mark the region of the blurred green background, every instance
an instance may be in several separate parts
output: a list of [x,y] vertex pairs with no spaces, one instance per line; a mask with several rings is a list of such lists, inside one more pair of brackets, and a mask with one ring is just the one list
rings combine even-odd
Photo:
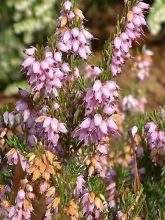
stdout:
[[[17,90],[17,87],[25,85],[25,80],[20,71],[20,65],[23,59],[23,49],[36,44],[41,43],[46,44],[47,36],[54,33],[55,27],[55,22],[59,12],[60,4],[61,0],[1,0],[0,3],[0,97],[2,102],[4,96],[11,96],[15,94]],[[95,54],[99,56],[100,51],[106,39],[113,33],[116,23],[117,16],[122,10],[124,0],[80,0],[80,7],[89,21],[85,23],[99,40],[94,42],[92,44]],[[149,30],[150,31],[147,35],[147,43],[155,50],[162,46],[164,35],[163,23],[165,22],[165,0],[148,0],[144,1],[152,5],[152,8],[148,16]],[[159,51],[155,53],[158,55]]]

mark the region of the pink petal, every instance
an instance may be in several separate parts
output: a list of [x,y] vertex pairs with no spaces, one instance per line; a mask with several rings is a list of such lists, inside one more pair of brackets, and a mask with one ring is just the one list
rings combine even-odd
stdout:
[[52,118],[48,117],[44,120],[43,126],[44,128],[49,126],[51,123]]
[[102,116],[100,114],[96,114],[94,117],[94,120],[95,126],[99,126],[102,122]]
[[86,118],[79,126],[81,128],[85,129],[89,128],[89,127],[91,123],[91,119],[90,118]]

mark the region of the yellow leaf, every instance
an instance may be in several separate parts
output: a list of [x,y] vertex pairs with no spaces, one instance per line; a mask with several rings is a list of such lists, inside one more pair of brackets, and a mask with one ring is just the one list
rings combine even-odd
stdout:
[[101,194],[99,195],[102,200],[105,201],[105,198],[103,194]]
[[65,27],[67,23],[67,21],[68,21],[66,16],[64,16],[61,21],[60,27]]
[[89,195],[89,199],[90,203],[94,203],[95,196],[94,192],[91,192]]
[[54,159],[55,155],[50,152],[51,151],[46,151],[46,156],[50,163],[52,163]]
[[53,166],[49,165],[48,164],[46,168],[46,172],[47,172],[51,174],[55,174],[55,172]]
[[5,209],[10,207],[10,204],[7,200],[3,200],[0,205],[4,208],[5,208]]
[[43,162],[42,161],[40,158],[36,158],[34,164],[35,162],[35,165],[39,167]]
[[41,163],[39,167],[40,172],[43,173],[45,171],[46,167],[47,166],[43,163]]
[[35,121],[37,123],[41,123],[45,120],[46,116],[42,116],[38,117]]
[[92,176],[94,172],[94,170],[95,170],[93,166],[90,166],[88,172],[89,176]]
[[61,163],[56,161],[57,162],[53,162],[53,166],[57,168],[59,170],[60,170],[62,166],[61,167]]
[[69,205],[69,210],[68,211],[71,216],[74,216],[78,218],[79,215],[78,212],[77,208],[70,206]]
[[55,208],[59,205],[60,201],[60,197],[56,197],[53,201],[52,203],[52,207]]
[[97,162],[95,158],[91,158],[93,159],[90,161],[92,161],[92,165],[95,167]]
[[52,196],[55,192],[55,187],[51,187],[51,189],[50,187],[46,194],[46,197],[48,197]]
[[131,11],[129,11],[127,15],[127,17],[128,21],[132,21],[133,17],[134,17],[134,13]]
[[31,209],[31,205],[32,206],[30,202],[26,199],[24,201],[24,209],[27,210]]
[[32,181],[36,181],[41,175],[41,174],[39,170],[39,169],[36,168],[33,173]]
[[13,148],[5,155],[8,156],[9,156],[15,153],[17,151],[15,150],[17,149]]
[[47,164],[48,162],[45,154],[43,154],[42,157],[44,163]]
[[95,199],[95,204],[98,209],[102,210],[103,209],[103,205],[101,199],[97,197]]
[[138,144],[136,145],[140,144],[141,140],[141,139],[140,135],[136,134],[135,137],[135,142]]
[[29,162],[33,161],[35,159],[36,155],[32,153],[28,155],[29,159]]
[[30,174],[34,172],[36,168],[35,166],[31,166],[28,170],[29,175]]
[[77,8],[73,10],[75,11],[74,12],[79,18],[84,19],[85,18],[81,10]]
[[43,178],[48,181],[50,178],[50,174],[48,172],[44,172],[42,175]]

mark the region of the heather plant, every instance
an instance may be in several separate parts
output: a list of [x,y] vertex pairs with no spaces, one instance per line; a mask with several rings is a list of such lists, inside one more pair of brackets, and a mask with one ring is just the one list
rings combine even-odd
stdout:
[[[85,17],[75,1],[64,1],[57,23],[55,34],[49,38],[46,46],[41,45],[33,46],[24,50],[26,58],[22,65],[22,71],[28,79],[31,91],[19,89],[20,99],[15,106],[6,106],[1,109],[0,131],[1,161],[0,184],[1,204],[0,211],[2,219],[75,219],[85,219],[89,220],[100,219],[138,219],[163,217],[162,197],[151,194],[156,182],[155,171],[151,182],[147,168],[147,164],[152,164],[151,170],[159,169],[162,173],[161,186],[159,190],[159,195],[163,192],[164,182],[164,171],[163,167],[164,155],[164,131],[163,110],[156,112],[154,116],[145,114],[138,118],[134,118],[128,125],[123,117],[120,102],[120,88],[115,78],[122,70],[122,66],[126,60],[131,59],[130,50],[134,43],[143,35],[143,26],[146,26],[145,15],[150,6],[138,0],[125,1],[123,16],[117,25],[117,29],[113,39],[106,43],[102,55],[102,60],[98,66],[91,63],[89,57],[93,55],[90,46],[91,40],[96,40],[94,36],[86,29],[84,23]],[[148,76],[150,63],[136,59],[137,76],[140,80]],[[161,157],[161,162],[155,154],[155,150]],[[152,54],[148,52],[148,57]]]

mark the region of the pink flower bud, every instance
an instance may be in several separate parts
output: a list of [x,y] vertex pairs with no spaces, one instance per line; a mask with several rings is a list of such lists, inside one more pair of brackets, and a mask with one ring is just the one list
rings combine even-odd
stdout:
[[36,62],[33,63],[33,72],[35,73],[39,73],[40,71],[40,63],[36,61]]
[[22,97],[26,98],[30,97],[30,93],[23,89],[19,88],[19,93]]
[[149,9],[150,6],[148,6],[150,5],[143,2],[139,2],[137,5],[137,7],[141,8],[142,9]]
[[56,77],[61,78],[65,75],[64,74],[59,68],[56,68],[55,73]]
[[70,20],[72,20],[75,16],[75,14],[71,11],[70,13],[69,11],[68,18]]
[[86,118],[80,125],[79,127],[82,128],[86,129],[89,128],[89,127],[91,123],[91,119],[90,118]]
[[78,68],[76,67],[75,66],[74,73],[75,78],[79,78],[80,77],[80,73]]
[[79,40],[82,44],[86,44],[87,42],[85,37],[83,33],[81,31],[79,34],[78,40],[79,38]]
[[107,129],[107,125],[105,121],[102,121],[99,127],[100,127],[100,129],[103,134],[107,134],[108,130]]
[[85,45],[85,49],[87,54],[90,55],[92,53],[89,46],[87,45]]
[[116,111],[116,109],[111,107],[112,106],[105,106],[103,110],[104,112],[105,113],[109,115],[111,115],[115,113]]
[[23,68],[26,68],[32,65],[35,59],[32,57],[28,57],[22,64]]
[[85,51],[84,47],[79,47],[78,52],[80,57],[84,59],[85,61],[87,58],[86,49]]
[[41,62],[41,68],[44,70],[49,69],[49,64],[45,61],[47,60],[45,60]]
[[112,118],[109,118],[107,121],[108,128],[109,126],[111,129],[118,130],[118,128],[115,122]]
[[72,33],[73,37],[77,38],[79,36],[80,32],[78,28],[73,28],[71,31],[71,35]]
[[51,119],[52,120],[50,117],[46,117],[46,119],[44,121],[43,126],[44,128],[48,127],[51,123]]
[[35,54],[36,48],[35,47],[31,47],[27,49],[25,49],[25,54],[27,54],[29,56],[33,56]]
[[54,54],[54,58],[56,62],[61,62],[62,60],[62,54],[59,52],[55,52]]
[[33,191],[33,187],[29,184],[27,184],[26,187],[27,191],[32,192]]
[[133,19],[133,24],[138,27],[141,26],[141,21],[139,16],[135,15]]
[[26,122],[30,116],[30,112],[28,108],[27,111],[26,109],[23,113],[23,117],[25,123]]
[[67,130],[65,126],[64,127],[64,123],[60,123],[59,122],[58,127],[59,132],[63,133],[67,133]]
[[63,35],[62,39],[65,44],[71,37],[70,31],[68,29]]
[[70,11],[71,7],[72,7],[72,3],[70,1],[66,1],[63,6],[64,8],[64,10],[69,11]]
[[77,40],[73,40],[73,52],[77,52],[79,48],[80,44],[81,43]]
[[102,120],[102,116],[100,114],[96,114],[94,117],[94,120],[95,126],[99,126],[101,124]]
[[101,72],[102,72],[100,68],[95,66],[93,72],[94,70],[94,74],[98,76],[98,74],[99,76]]
[[8,124],[9,116],[9,112],[5,112],[3,115],[3,119],[5,124],[7,125]]
[[120,37],[116,37],[114,40],[114,45],[118,50],[120,48],[122,41]]
[[17,196],[18,199],[23,200],[25,198],[25,194],[24,189],[23,191],[22,189],[18,191]]
[[52,118],[51,121],[51,127],[53,131],[57,132],[58,122],[59,121],[55,118]]
[[135,126],[131,129],[131,133],[134,138],[138,130],[137,126]]
[[54,84],[57,88],[61,88],[62,87],[62,83],[61,83],[60,79],[55,77],[54,80]]
[[98,149],[100,153],[104,154],[108,154],[108,150],[106,145],[99,145],[97,149]]
[[88,31],[85,29],[83,29],[82,32],[87,40],[90,40],[94,38],[92,34]]
[[124,32],[123,33],[122,32],[120,36],[123,41],[125,41],[129,39],[128,35]]
[[93,86],[93,90],[96,91],[98,91],[102,86],[102,84],[100,80],[96,80]]
[[65,72],[66,73],[70,72],[71,71],[68,63],[63,63],[61,66],[61,70]]
[[142,13],[142,9],[139,7],[136,6],[132,8],[132,10],[135,14],[139,14]]
[[68,48],[64,43],[60,42],[57,44],[57,47],[60,51],[65,52],[69,51],[68,50]]
[[55,104],[54,102],[54,107],[57,111],[60,107],[60,106],[57,102]]

